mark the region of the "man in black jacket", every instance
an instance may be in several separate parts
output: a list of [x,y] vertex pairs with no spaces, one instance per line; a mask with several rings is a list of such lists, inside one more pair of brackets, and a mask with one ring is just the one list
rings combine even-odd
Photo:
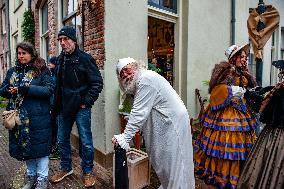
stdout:
[[60,153],[61,162],[60,163],[60,171],[51,177],[51,182],[59,182],[67,176],[73,174],[71,157],[70,134],[75,120],[78,129],[79,137],[82,143],[82,161],[81,165],[83,173],[83,179],[85,187],[92,187],[95,183],[95,179],[92,173],[93,169],[94,151],[91,128],[91,107],[97,99],[103,87],[103,81],[95,60],[92,56],[82,51],[78,48],[76,36],[76,30],[70,26],[65,26],[58,32],[58,41],[62,48],[62,52],[57,59],[57,66],[55,71],[56,81],[55,104],[58,122],[58,142]]

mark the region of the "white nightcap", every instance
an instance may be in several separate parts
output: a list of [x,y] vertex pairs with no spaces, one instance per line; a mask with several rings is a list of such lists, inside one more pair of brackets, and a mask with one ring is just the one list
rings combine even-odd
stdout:
[[135,59],[128,57],[127,58],[123,58],[118,60],[117,67],[117,74],[121,74],[120,73],[123,68],[124,67],[129,64],[135,62]]

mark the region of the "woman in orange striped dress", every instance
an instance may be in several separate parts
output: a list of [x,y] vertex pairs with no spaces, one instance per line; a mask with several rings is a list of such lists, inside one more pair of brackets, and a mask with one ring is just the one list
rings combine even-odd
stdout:
[[255,130],[258,126],[256,114],[251,111],[244,98],[245,91],[249,88],[253,88],[256,84],[254,78],[249,74],[247,66],[247,57],[249,49],[249,45],[240,46],[234,45],[227,49],[225,53],[228,58],[228,62],[223,62],[216,64],[213,70],[209,86],[210,100],[208,107],[201,117],[201,121],[203,128],[199,137],[196,142],[199,147],[194,157],[195,169],[195,173],[199,175],[208,184],[212,184],[222,189],[225,188],[235,189],[238,181],[242,165],[246,159],[251,148],[256,138]]

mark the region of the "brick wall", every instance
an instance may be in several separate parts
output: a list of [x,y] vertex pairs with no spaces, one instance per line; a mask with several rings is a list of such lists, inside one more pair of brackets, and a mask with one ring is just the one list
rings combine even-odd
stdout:
[[57,0],[49,0],[48,3],[48,11],[49,29],[49,55],[52,56],[58,55],[58,48],[57,35],[58,31],[57,26],[57,18],[56,14],[57,10]]
[[40,30],[39,26],[40,28],[39,24],[40,26],[39,19],[39,9],[35,8],[37,9],[33,9],[34,11],[33,10],[34,14],[35,28],[35,47],[38,53],[40,52]]
[[85,14],[85,20],[84,43],[84,49],[89,53],[95,58],[100,69],[103,69],[104,66],[105,56],[104,25],[104,15],[105,13],[104,0],[96,0],[96,2],[94,5],[93,10],[90,10],[90,7],[86,6],[83,8],[87,11],[82,12]]
[[[95,58],[100,69],[103,69],[104,65],[105,57],[104,32],[104,12],[105,14],[104,5],[104,0],[96,0],[96,1],[91,10],[90,4],[85,2],[82,13],[85,15],[80,17],[85,19],[84,24],[84,50],[90,54]],[[48,0],[48,6],[49,28],[49,53],[52,57],[52,55],[58,55],[58,51],[59,45],[57,41],[58,26],[56,13],[58,12],[57,7],[57,0]],[[39,8],[44,0],[34,0],[32,6],[32,10],[34,11],[36,31],[35,34],[35,45],[39,53],[40,41],[40,31]]]
[[[55,0],[48,0],[48,8],[49,32],[48,31],[49,39],[49,52],[48,52],[50,56],[54,56],[58,54],[57,51],[58,51],[57,38],[57,18],[56,14],[57,8],[57,1]],[[39,12],[40,6],[45,0],[34,0],[32,3],[32,9],[34,13],[35,25],[35,46],[38,52],[40,52],[40,37],[41,39],[40,29],[41,25],[40,24]]]

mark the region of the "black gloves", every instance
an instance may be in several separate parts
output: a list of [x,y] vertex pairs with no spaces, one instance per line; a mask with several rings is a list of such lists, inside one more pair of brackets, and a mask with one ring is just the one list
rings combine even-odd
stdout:
[[252,109],[253,111],[258,113],[262,102],[264,98],[265,93],[269,92],[270,90],[274,88],[274,86],[268,86],[263,88],[261,87],[257,87],[251,90],[247,90],[244,95],[244,99],[245,98]]
[[258,92],[260,91],[253,91],[247,90],[244,95],[244,97],[247,101],[251,108],[254,112],[259,112],[260,107],[263,99],[264,97]]

